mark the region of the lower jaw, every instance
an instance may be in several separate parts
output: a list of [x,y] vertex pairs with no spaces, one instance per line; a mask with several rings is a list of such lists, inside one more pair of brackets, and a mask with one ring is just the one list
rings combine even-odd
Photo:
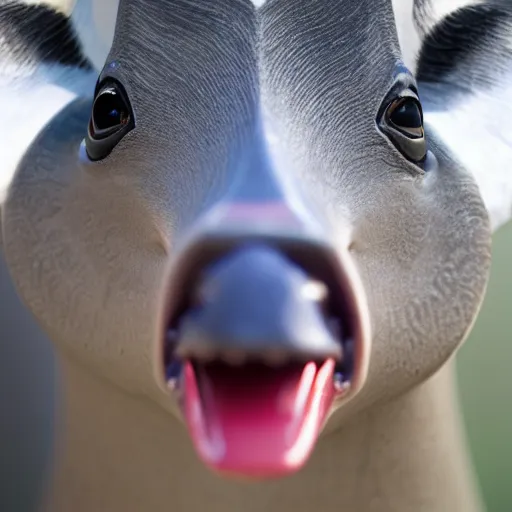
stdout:
[[167,368],[167,382],[179,402],[197,454],[207,467],[226,478],[259,480],[287,476],[300,470],[307,462],[335,400],[344,397],[350,388],[350,381],[344,378],[332,359],[323,362],[291,363],[276,367],[271,367],[262,363],[251,363],[235,366],[219,363],[172,362]]

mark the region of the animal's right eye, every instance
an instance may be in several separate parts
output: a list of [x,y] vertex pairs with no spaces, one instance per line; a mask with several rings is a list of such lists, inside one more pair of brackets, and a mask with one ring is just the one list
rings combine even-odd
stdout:
[[133,113],[125,91],[121,84],[116,80],[108,78],[98,86],[93,106],[86,139],[85,144],[88,156],[92,160],[101,160],[110,154],[113,149],[126,133],[132,130],[134,126]]
[[405,97],[393,102],[386,112],[388,122],[405,135],[413,139],[420,139],[424,138],[423,121],[422,111],[419,103],[416,99],[409,97]]
[[419,164],[424,161],[427,153],[427,147],[423,124],[423,115],[421,105],[418,98],[411,92],[408,94],[394,99],[387,105],[379,120],[379,126],[382,131],[405,157],[414,163]]

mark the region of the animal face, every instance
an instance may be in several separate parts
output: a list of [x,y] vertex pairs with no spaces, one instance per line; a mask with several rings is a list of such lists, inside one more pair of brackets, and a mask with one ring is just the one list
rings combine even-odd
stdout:
[[[384,0],[307,1],[269,0],[259,8],[245,0],[159,1],[121,0],[113,45],[98,79],[93,98],[73,101],[52,120],[27,153],[12,184],[3,214],[4,243],[9,264],[22,296],[57,345],[128,391],[149,396],[162,406],[185,416],[200,455],[216,469],[260,476],[288,473],[303,465],[328,414],[333,428],[363,409],[410,389],[440,368],[465,338],[482,300],[490,259],[490,225],[476,183],[424,117],[421,86],[401,60],[391,3]],[[262,442],[248,423],[272,430],[273,454],[233,455],[241,443]],[[301,385],[308,393],[299,415],[287,401],[283,411],[276,406],[284,389],[299,404]],[[173,407],[177,396],[184,402],[181,408]]]

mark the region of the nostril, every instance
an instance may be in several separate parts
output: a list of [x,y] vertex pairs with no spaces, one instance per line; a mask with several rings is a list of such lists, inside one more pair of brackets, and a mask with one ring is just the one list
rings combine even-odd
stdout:
[[279,353],[281,357],[297,360],[341,359],[341,346],[329,328],[327,305],[329,293],[324,284],[314,280],[303,270],[275,249],[264,246],[253,245],[241,248],[226,255],[203,271],[191,295],[196,299],[182,316],[178,326],[178,344],[174,353],[183,359],[210,359],[214,357],[222,359],[266,359],[267,354]]

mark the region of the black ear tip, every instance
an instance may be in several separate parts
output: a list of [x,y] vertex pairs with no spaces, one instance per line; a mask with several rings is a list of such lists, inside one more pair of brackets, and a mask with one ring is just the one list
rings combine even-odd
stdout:
[[[493,54],[496,58],[500,55],[511,55],[507,34],[510,34],[510,27],[512,23],[512,2],[507,5],[503,2],[490,5],[486,3],[471,5],[457,9],[440,20],[426,35],[422,43],[417,63],[416,76],[417,80],[423,82],[442,82],[444,77],[454,72],[462,73],[461,64],[487,47],[493,49]],[[479,70],[474,66],[469,66],[475,74]],[[479,73],[479,79],[485,74]],[[497,52],[498,47],[502,50]]]
[[52,64],[58,64],[80,68],[88,71],[93,69],[92,65],[83,53],[80,43],[70,20],[66,15],[43,3],[37,4],[17,2],[0,2],[0,32],[4,39],[2,52],[12,52],[18,62],[37,60],[36,63]]

